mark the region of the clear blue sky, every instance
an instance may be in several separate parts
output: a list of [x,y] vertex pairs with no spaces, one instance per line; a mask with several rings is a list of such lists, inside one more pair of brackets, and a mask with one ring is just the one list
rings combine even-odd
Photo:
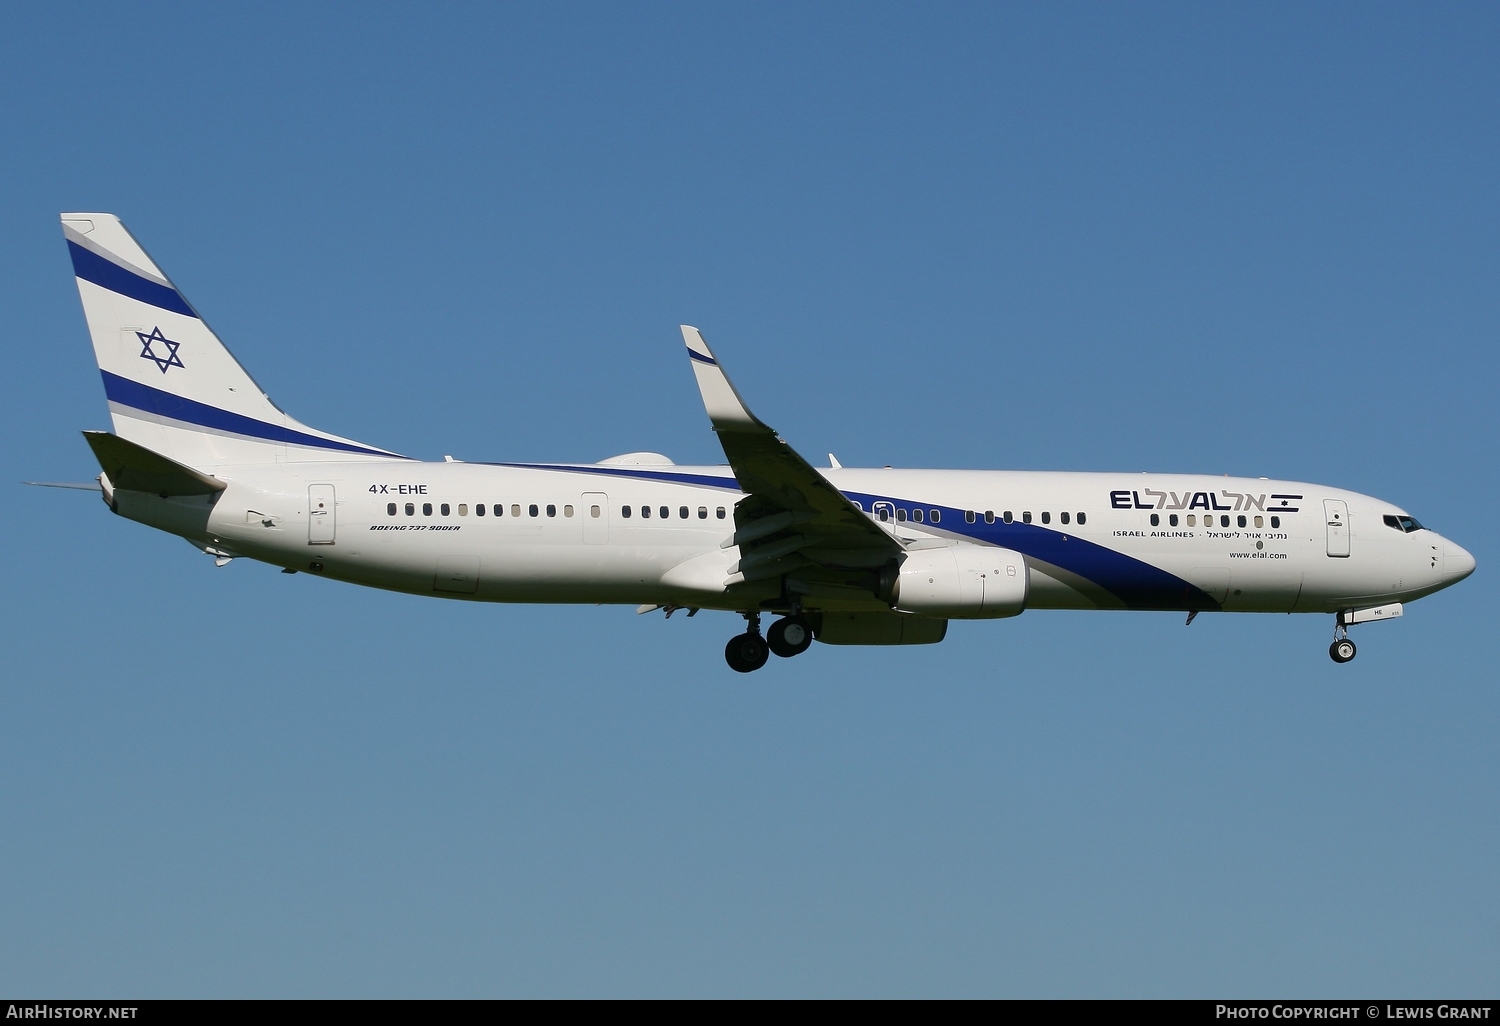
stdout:
[[[12,354],[3,381],[0,751],[0,992],[160,996],[841,995],[1494,995],[1500,985],[1496,344],[1500,312],[1500,16],[1493,5],[891,5],[16,5],[0,35],[0,292]],[[813,651],[745,678],[722,665],[731,616],[637,617],[630,608],[481,606],[376,593],[240,561],[221,570],[180,541],[111,516],[93,496],[15,485],[97,473],[78,430],[109,425],[56,215],[89,208],[118,212],[281,405],[309,424],[427,458],[590,460],[637,448],[720,462],[674,326],[700,324],[756,410],[808,456],[877,465],[1227,472],[1319,481],[1387,497],[1476,553],[1477,575],[1391,622],[1360,627],[1354,664],[1329,661],[1330,618],[1033,612],[1003,623],[956,624],[940,647]]]

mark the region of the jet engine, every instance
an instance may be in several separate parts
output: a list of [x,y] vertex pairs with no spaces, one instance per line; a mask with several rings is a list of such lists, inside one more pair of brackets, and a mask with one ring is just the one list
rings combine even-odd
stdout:
[[957,619],[997,618],[1018,615],[1024,610],[1028,593],[1028,573],[1024,558],[1015,551],[998,547],[960,545],[906,552],[896,573],[889,575],[889,601],[897,611]]

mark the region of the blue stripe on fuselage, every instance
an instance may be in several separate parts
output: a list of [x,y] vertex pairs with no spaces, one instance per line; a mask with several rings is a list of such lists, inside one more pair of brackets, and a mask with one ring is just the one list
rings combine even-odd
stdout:
[[[931,503],[851,491],[842,494],[871,511],[875,502],[889,502],[897,508],[941,509],[942,519],[938,525],[921,525],[926,529],[968,538],[980,543],[1004,547],[1078,575],[1116,596],[1130,609],[1219,609],[1219,604],[1196,586],[1158,567],[1108,547],[1048,527],[1018,522],[1007,524],[1000,519],[988,525],[980,517],[973,525],[964,521],[964,510]],[[487,463],[494,466],[589,474],[710,487],[735,491],[740,489],[735,478],[636,468],[520,463]]]
[[147,279],[69,240],[68,245],[76,276],[114,292],[169,311],[197,318],[196,314],[175,289]]
[[269,441],[288,443],[359,454],[404,459],[396,454],[320,437],[262,421],[189,399],[101,370],[108,399],[112,402],[188,424]]
[[1111,548],[1051,528],[1017,522],[1007,524],[999,517],[990,525],[979,516],[972,525],[964,520],[964,510],[924,502],[849,491],[846,496],[871,510],[875,502],[887,502],[898,508],[941,509],[942,518],[938,525],[921,525],[926,529],[959,535],[987,544],[1003,547],[1071,572],[1098,585],[1134,609],[1220,608],[1218,603],[1196,586],[1162,569]]
[[[871,511],[875,502],[888,502],[897,508],[941,509],[942,519],[938,525],[921,525],[926,529],[968,538],[980,543],[1004,547],[1078,575],[1116,596],[1130,609],[1219,609],[1219,604],[1196,586],[1162,569],[1111,548],[1048,527],[1018,522],[1007,524],[1000,519],[988,525],[980,517],[973,525],[964,521],[964,510],[931,503],[851,491],[842,494]],[[736,479],[689,473],[591,465],[538,464],[493,462],[484,465],[609,476],[701,486],[739,491]]]
[[740,491],[735,477],[721,477],[666,471],[654,471],[628,468],[606,467],[594,465],[563,465],[493,462],[486,462],[485,465],[522,469],[534,469],[603,475],[653,481],[661,481],[717,488],[733,491]]

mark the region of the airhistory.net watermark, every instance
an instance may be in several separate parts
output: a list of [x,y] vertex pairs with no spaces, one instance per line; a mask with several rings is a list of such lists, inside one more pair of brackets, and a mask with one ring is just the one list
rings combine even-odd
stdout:
[[85,1005],[70,1003],[33,1002],[20,1004],[8,1004],[5,1019],[80,1019],[84,1020],[101,1019],[135,1019],[139,1006],[112,1005]]

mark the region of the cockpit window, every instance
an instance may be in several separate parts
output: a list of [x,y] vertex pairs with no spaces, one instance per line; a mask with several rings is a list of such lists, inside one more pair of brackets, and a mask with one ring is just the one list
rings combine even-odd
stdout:
[[1386,526],[1408,533],[1412,533],[1424,529],[1422,525],[1410,516],[1384,515],[1383,520]]

